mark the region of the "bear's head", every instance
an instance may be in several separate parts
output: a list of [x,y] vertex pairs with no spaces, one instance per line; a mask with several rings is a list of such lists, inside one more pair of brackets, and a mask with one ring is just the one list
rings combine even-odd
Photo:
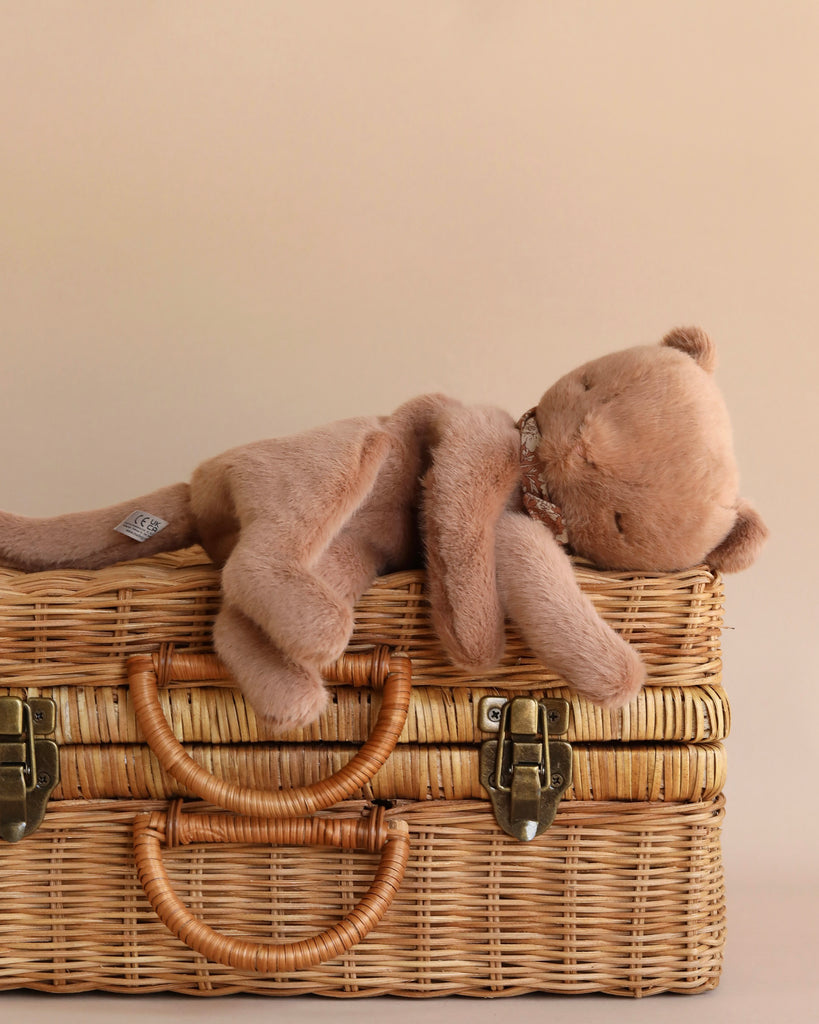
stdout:
[[748,567],[755,559],[768,533],[756,509],[738,496],[738,477],[727,410],[713,378],[716,351],[710,337],[699,328],[680,328],[669,333],[659,345],[635,347],[588,362],[560,379],[544,394],[534,413],[541,436],[536,455],[548,498],[561,508],[571,549],[579,555],[608,568],[673,571],[704,562],[727,573]]

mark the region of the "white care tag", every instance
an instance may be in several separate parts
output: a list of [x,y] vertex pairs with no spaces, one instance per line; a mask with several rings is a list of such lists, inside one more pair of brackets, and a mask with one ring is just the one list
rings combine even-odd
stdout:
[[113,529],[139,542],[143,542],[168,526],[168,522],[159,517],[137,509],[129,515],[118,525]]

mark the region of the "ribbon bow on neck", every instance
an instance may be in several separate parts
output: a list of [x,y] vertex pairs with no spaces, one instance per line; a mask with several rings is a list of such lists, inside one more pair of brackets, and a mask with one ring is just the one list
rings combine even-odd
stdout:
[[521,436],[521,455],[523,503],[530,516],[545,523],[550,529],[559,543],[568,546],[568,537],[562,511],[549,497],[547,484],[542,474],[536,454],[542,439],[533,408],[524,414],[516,424]]

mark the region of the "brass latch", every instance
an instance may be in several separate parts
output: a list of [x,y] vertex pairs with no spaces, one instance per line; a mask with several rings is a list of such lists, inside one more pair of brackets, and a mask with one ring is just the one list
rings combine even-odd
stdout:
[[550,737],[567,732],[569,708],[566,700],[549,698],[540,700],[523,696],[507,700],[502,697],[484,697],[479,704],[479,727],[484,731],[498,731],[497,739],[484,742],[481,749],[480,766],[481,783],[489,793],[497,822],[507,833],[520,840],[530,840],[544,831],[553,821],[560,798],[572,782],[572,752],[569,744]]
[[0,838],[13,844],[33,832],[43,820],[48,799],[59,780],[59,757],[56,742],[42,737],[54,731],[56,720],[56,706],[53,700],[46,698],[33,698],[26,700],[16,697],[0,697]]

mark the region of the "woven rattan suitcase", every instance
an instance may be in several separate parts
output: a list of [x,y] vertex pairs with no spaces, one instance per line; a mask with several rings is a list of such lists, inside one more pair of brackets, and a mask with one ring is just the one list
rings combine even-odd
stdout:
[[623,711],[605,712],[575,697],[510,634],[504,664],[479,678],[449,667],[430,628],[422,573],[403,573],[378,580],[358,604],[352,647],[327,673],[334,697],[321,721],[301,732],[275,735],[258,722],[210,652],[210,628],[219,600],[218,575],[198,550],[90,572],[0,573],[0,971],[0,988],[82,991],[371,995],[505,995],[537,991],[629,994],[704,991],[718,984],[724,942],[725,912],[720,842],[728,710],[721,684],[722,583],[704,566],[679,574],[602,573],[577,562],[578,580],[608,621],[639,648],[649,668],[649,686]]

